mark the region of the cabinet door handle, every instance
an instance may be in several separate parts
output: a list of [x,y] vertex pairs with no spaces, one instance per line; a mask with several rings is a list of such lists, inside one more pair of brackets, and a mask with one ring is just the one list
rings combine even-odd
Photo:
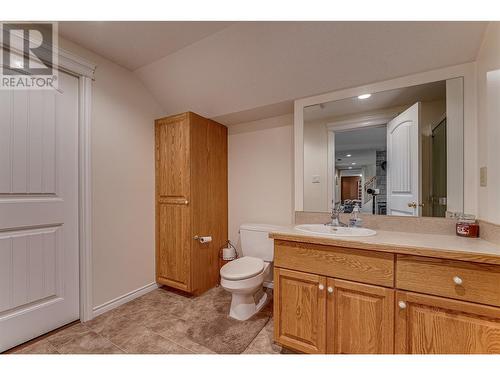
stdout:
[[327,289],[328,293],[331,294],[332,294],[334,290],[333,287],[329,286]]
[[456,285],[460,285],[464,282],[463,281],[459,276],[455,276],[454,275],[453,280]]
[[402,309],[406,309],[407,305],[404,301],[399,301],[398,304],[399,308]]
[[320,289],[318,290],[322,290],[320,291],[324,290],[324,285],[323,284],[319,284],[318,288]]

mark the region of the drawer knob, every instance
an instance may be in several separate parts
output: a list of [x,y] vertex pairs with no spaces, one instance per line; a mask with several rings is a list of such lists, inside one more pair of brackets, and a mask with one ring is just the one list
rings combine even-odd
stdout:
[[324,290],[324,285],[323,284],[319,284],[318,288],[320,289],[318,290]]
[[454,275],[453,280],[456,285],[460,285],[464,282],[463,281],[459,276],[455,276]]
[[332,288],[331,286],[327,288],[328,293],[331,294],[333,293],[333,286]]
[[398,304],[399,308],[402,309],[406,309],[407,305],[404,301],[399,301]]

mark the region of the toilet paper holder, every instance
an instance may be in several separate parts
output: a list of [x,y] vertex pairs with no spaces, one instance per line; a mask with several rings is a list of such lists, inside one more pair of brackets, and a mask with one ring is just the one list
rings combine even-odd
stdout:
[[219,256],[221,260],[226,262],[231,261],[238,258],[238,253],[235,246],[232,244],[230,240],[227,240],[225,246],[222,247],[219,252]]
[[198,241],[203,244],[203,243],[207,243],[212,241],[212,237],[210,236],[201,236],[195,235],[193,238],[193,239]]

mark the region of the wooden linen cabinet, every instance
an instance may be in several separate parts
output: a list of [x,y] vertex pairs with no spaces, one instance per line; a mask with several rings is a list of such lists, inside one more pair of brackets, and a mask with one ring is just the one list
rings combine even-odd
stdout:
[[[155,120],[156,205],[156,279],[159,284],[166,285],[189,293],[200,294],[218,284],[219,276],[219,251],[226,243],[228,236],[227,169],[227,128],[223,125],[190,112]],[[211,236],[213,241],[206,243],[199,243],[197,236]]]

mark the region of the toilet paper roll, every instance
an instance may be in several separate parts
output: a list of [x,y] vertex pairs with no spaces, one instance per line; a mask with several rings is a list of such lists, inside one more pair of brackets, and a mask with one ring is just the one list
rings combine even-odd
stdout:
[[212,237],[210,236],[206,236],[202,237],[199,237],[199,242],[202,243],[207,243],[212,241]]
[[224,248],[222,252],[223,252],[223,259],[226,260],[232,260],[236,257],[236,253],[234,248]]

